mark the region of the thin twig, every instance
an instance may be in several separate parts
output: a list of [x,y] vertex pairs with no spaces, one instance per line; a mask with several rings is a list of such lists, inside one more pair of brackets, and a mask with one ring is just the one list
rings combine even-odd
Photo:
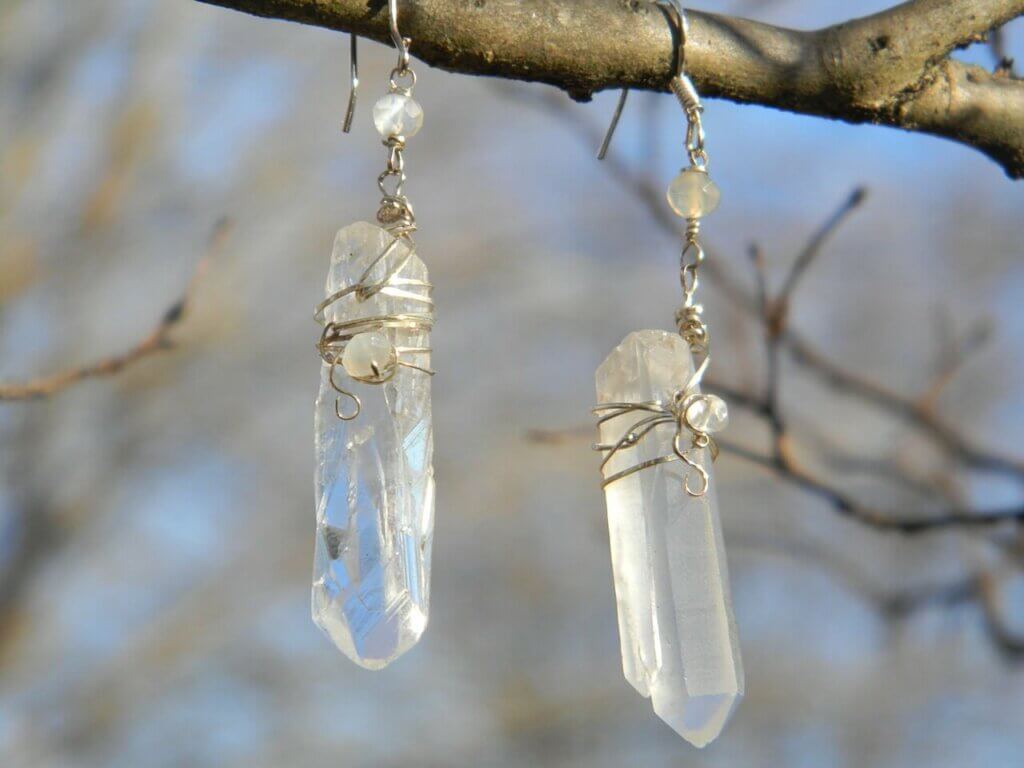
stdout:
[[850,195],[823,224],[800,252],[787,275],[775,300],[776,311],[781,317],[775,318],[776,322],[785,323],[790,300],[799,282],[813,262],[821,252],[823,246],[848,216],[858,208],[867,196],[867,188],[857,186]]
[[155,327],[138,342],[126,350],[90,363],[19,383],[0,383],[0,401],[23,401],[44,399],[58,394],[79,383],[87,380],[114,376],[130,366],[146,358],[174,347],[172,333],[184,318],[195,287],[204,274],[210,259],[223,243],[230,229],[229,221],[225,219],[216,224],[209,240],[205,254],[198,264],[182,297],[173,303],[163,314]]
[[766,373],[764,404],[762,412],[769,422],[776,452],[784,451],[785,427],[779,402],[780,374],[780,347],[779,340],[784,324],[785,314],[779,312],[780,301],[772,298],[769,293],[767,273],[763,255],[759,247],[754,243],[749,252],[755,275],[756,287],[755,294],[763,326],[763,334],[765,347]]
[[947,387],[974,355],[983,350],[992,337],[993,329],[991,323],[985,319],[974,324],[963,337],[943,345],[943,352],[936,371],[931,381],[918,398],[918,406],[921,411],[932,414],[933,419],[937,411],[939,399]]
[[783,342],[795,362],[804,366],[840,392],[855,397],[873,405],[917,429],[932,440],[952,457],[972,469],[996,472],[1024,481],[1024,460],[1002,455],[994,451],[977,446],[956,430],[942,421],[915,399],[901,394],[854,371],[843,368],[820,352],[798,332],[787,327]]

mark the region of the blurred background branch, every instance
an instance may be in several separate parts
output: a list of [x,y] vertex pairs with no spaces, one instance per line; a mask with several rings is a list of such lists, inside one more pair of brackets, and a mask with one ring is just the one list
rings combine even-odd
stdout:
[[[801,248],[782,279],[779,292],[772,294],[762,252],[758,245],[751,246],[751,259],[755,272],[755,290],[750,292],[713,257],[702,267],[734,307],[753,315],[761,325],[765,346],[766,375],[763,393],[751,392],[713,372],[705,378],[708,387],[724,395],[730,404],[746,410],[768,423],[771,435],[767,452],[720,437],[718,441],[723,452],[734,454],[769,471],[829,503],[839,513],[874,528],[910,534],[959,527],[967,528],[1018,524],[1024,521],[1024,502],[1000,509],[971,509],[958,505],[941,514],[914,514],[910,516],[867,506],[840,486],[808,471],[799,458],[782,406],[782,354],[786,352],[794,363],[819,377],[839,395],[855,397],[900,419],[932,441],[954,461],[969,468],[998,472],[1016,481],[1024,493],[1024,459],[1007,457],[972,444],[965,434],[941,421],[934,405],[942,390],[961,368],[964,360],[982,345],[989,334],[976,332],[954,346],[934,380],[919,397],[908,397],[893,391],[826,357],[790,325],[789,318],[796,289],[835,231],[866,200],[867,188],[856,187]],[[679,235],[679,222],[668,210],[655,180],[634,171],[613,153],[604,160],[612,176],[644,206],[652,221],[670,234]],[[570,124],[572,134],[591,147],[599,139],[595,130],[561,100],[548,95],[520,97],[527,103],[532,102]],[[872,467],[883,474],[895,474],[903,484],[912,484],[912,478],[902,476],[893,458],[881,456]],[[557,434],[534,429],[529,436],[542,443],[557,440]],[[851,458],[833,458],[833,463],[848,463]]]
[[[745,410],[769,426],[768,450],[726,436],[717,439],[722,452],[742,459],[822,500],[840,514],[877,531],[917,534],[953,529],[991,529],[1007,555],[988,568],[950,583],[916,588],[907,592],[885,592],[862,586],[869,580],[847,574],[847,583],[860,586],[886,616],[901,618],[921,607],[975,603],[982,606],[986,630],[994,646],[1012,661],[1024,656],[1024,636],[1007,627],[995,607],[996,574],[1015,571],[1019,559],[1020,525],[1024,520],[1024,500],[1004,507],[978,509],[965,505],[956,489],[942,485],[963,470],[993,472],[1014,481],[1019,497],[1024,498],[1024,459],[1006,456],[974,444],[965,432],[943,422],[937,404],[944,389],[991,337],[990,323],[978,322],[963,338],[944,345],[944,355],[930,383],[915,397],[903,395],[858,373],[854,362],[849,368],[820,352],[789,321],[797,289],[836,231],[866,200],[868,189],[857,186],[798,251],[773,294],[763,251],[756,243],[749,248],[754,272],[754,291],[748,290],[712,256],[703,268],[732,306],[751,315],[760,324],[765,347],[764,390],[753,392],[713,372],[704,378],[708,389],[721,393],[731,405]],[[799,368],[819,378],[840,397],[851,397],[898,419],[933,443],[948,459],[946,475],[920,479],[893,454],[864,459],[830,446],[826,465],[819,473],[806,466],[803,459],[816,436],[792,430],[783,408],[783,354]],[[846,489],[834,470],[845,468],[865,472],[928,497],[938,494],[945,509],[912,511],[875,508]],[[604,162],[614,179],[642,205],[652,221],[668,234],[679,237],[679,222],[666,208],[658,182],[611,153]],[[586,147],[596,146],[600,134],[563,101],[549,94],[535,95],[506,93],[558,117]],[[540,444],[557,444],[568,438],[593,436],[592,426],[560,430],[530,429],[526,438]],[[821,429],[827,429],[827,409],[822,415]],[[822,455],[822,448],[816,445],[812,451]]]
[[126,368],[152,355],[172,349],[175,345],[171,334],[184,318],[196,286],[206,269],[210,258],[219,250],[230,229],[230,222],[223,218],[214,227],[205,253],[196,266],[195,272],[183,296],[169,307],[160,318],[155,327],[138,342],[123,352],[108,356],[91,363],[70,368],[23,382],[0,382],[0,401],[35,400],[56,395],[70,387],[86,380],[114,376]]
[[[1024,0],[912,0],[879,13],[811,32],[780,28],[744,19],[688,10],[691,34],[686,46],[687,69],[702,94],[852,122],[881,124],[940,136],[972,146],[995,160],[1012,179],[1024,176],[1024,83],[1015,78],[999,53],[995,73],[947,58],[951,51],[981,40],[1024,12]],[[429,64],[453,72],[544,82],[563,88],[576,100],[587,100],[597,90],[622,87],[665,90],[670,74],[673,41],[663,12],[648,3],[617,0],[578,0],[556,3],[545,0],[523,0],[513,3],[455,0],[421,0],[401,7],[401,32],[413,39],[413,53]],[[245,12],[343,30],[384,42],[388,40],[385,2],[345,0],[199,0]]]

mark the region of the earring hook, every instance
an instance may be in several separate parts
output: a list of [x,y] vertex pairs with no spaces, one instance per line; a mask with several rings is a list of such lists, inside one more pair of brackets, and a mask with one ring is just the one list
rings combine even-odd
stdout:
[[[675,41],[672,82],[683,79],[685,66],[685,47],[688,35],[688,21],[680,0],[655,0],[652,4],[665,11],[673,28],[673,37]],[[597,156],[598,160],[604,160],[627,100],[629,88],[622,88],[620,95],[610,123],[600,146]]]
[[351,129],[357,101],[357,93],[359,84],[357,52],[357,37],[354,33],[350,33],[349,37],[350,41],[350,92],[342,129],[344,133],[349,133]]
[[398,21],[399,11],[398,0],[388,0],[389,22],[389,29],[393,44],[400,54],[400,68],[404,70],[408,67],[409,61],[409,45],[411,40],[402,36],[399,30]]
[[[412,39],[401,36],[398,25],[398,0],[388,0],[388,8],[389,30],[392,41],[399,54],[398,72],[404,73],[408,71],[410,62],[410,56],[409,47]],[[344,133],[350,133],[357,101],[357,95],[359,84],[357,48],[358,36],[350,32],[350,92],[342,128]]]

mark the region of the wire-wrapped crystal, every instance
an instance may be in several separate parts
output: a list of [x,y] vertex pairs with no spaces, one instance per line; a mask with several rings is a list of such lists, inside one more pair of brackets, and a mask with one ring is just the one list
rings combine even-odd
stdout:
[[[700,748],[716,738],[744,693],[744,678],[731,602],[724,546],[711,467],[710,443],[679,448],[680,424],[671,418],[658,419],[658,412],[669,413],[680,399],[679,389],[695,378],[691,349],[681,336],[656,329],[631,333],[605,360],[595,373],[599,413],[603,404],[639,404],[639,409],[612,408],[612,417],[602,420],[600,438],[602,446],[617,446],[603,466],[622,658],[625,677],[643,696],[651,698],[655,712],[684,738]],[[687,490],[687,480],[695,465],[702,467],[708,483],[700,494]],[[638,414],[652,413],[652,429],[637,428]],[[683,392],[689,399],[700,393],[696,383]],[[714,401],[691,399],[714,406]]]
[[316,541],[312,596],[313,619],[342,651],[362,667],[380,669],[417,643],[427,625],[434,499],[429,333],[432,319],[427,270],[409,239],[362,221],[342,229],[336,238],[326,290],[329,301],[321,306],[326,329],[319,346],[324,359],[316,408]]

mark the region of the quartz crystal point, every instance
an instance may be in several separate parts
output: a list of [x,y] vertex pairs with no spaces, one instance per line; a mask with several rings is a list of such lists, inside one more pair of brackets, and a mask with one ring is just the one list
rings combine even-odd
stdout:
[[[701,748],[718,736],[744,692],[744,678],[732,605],[714,482],[702,497],[689,497],[684,490],[685,464],[673,461],[648,467],[616,480],[605,488],[624,675],[642,696],[651,697],[655,713],[688,741]],[[694,370],[691,353],[685,341],[676,334],[645,329],[628,335],[596,371],[598,403],[659,401],[670,404],[676,390],[687,383]],[[620,448],[604,467],[605,478],[647,460],[672,455],[673,424],[656,427],[632,447]],[[618,416],[602,424],[600,442],[615,444],[647,412],[639,411]],[[705,448],[700,460],[709,471],[712,459]]]
[[[382,384],[366,384],[351,379],[339,364],[334,373],[336,383],[360,397],[361,409],[355,420],[341,421],[334,412],[338,392],[330,385],[330,365],[323,364],[315,414],[316,449],[316,540],[312,595],[312,619],[349,658],[367,669],[381,669],[418,642],[428,622],[430,565],[434,509],[433,452],[430,375],[407,367],[399,367],[392,379]],[[369,264],[393,241],[393,236],[374,224],[359,222],[346,227],[337,233],[326,288],[327,296],[358,281]],[[359,318],[427,311],[421,302],[380,292],[360,302],[351,294],[328,307],[326,321],[342,322]],[[428,332],[389,328],[382,331],[396,347],[429,347]],[[409,253],[409,245],[403,240],[376,266],[366,281],[373,282]],[[394,277],[427,282],[427,269],[415,253]],[[342,400],[342,412],[351,411],[350,404]],[[415,362],[430,365],[423,354]]]

